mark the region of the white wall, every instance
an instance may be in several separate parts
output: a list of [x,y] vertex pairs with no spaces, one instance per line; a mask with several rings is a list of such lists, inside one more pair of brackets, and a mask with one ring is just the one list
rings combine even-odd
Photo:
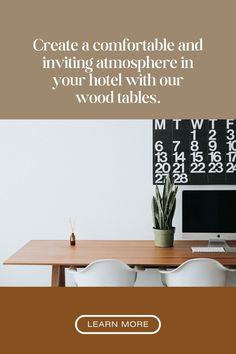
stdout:
[[[1,263],[30,239],[65,239],[70,235],[69,218],[77,216],[77,232],[80,239],[152,239],[152,224],[150,206],[150,202],[152,194],[152,122],[147,120],[56,120],[52,121],[34,120],[19,121],[0,121],[0,259]],[[50,267],[0,266],[0,285],[48,285],[50,281]]]
[[[0,263],[31,239],[67,239],[70,233],[69,217],[77,217],[77,234],[80,239],[153,239],[150,203],[153,191],[152,182],[152,120],[25,120],[8,121],[0,120]],[[50,285],[50,267],[6,266],[0,265],[0,286],[22,285],[37,286]],[[175,221],[177,238],[181,237],[181,187],[178,197]]]

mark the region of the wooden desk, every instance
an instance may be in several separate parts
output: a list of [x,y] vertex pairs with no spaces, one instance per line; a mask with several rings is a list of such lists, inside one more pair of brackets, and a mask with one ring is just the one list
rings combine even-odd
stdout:
[[[84,241],[77,241],[76,246],[70,246],[69,241],[32,240],[3,263],[7,265],[52,265],[52,286],[65,286],[65,268],[70,266],[83,267],[96,260],[105,258],[118,259],[126,263],[131,266],[139,265],[147,267],[170,266],[168,267],[177,266],[189,259],[194,258],[204,257],[216,259],[224,265],[231,266],[236,266],[236,253],[192,253],[190,246],[207,246],[207,241],[175,241],[173,248],[159,248],[154,246],[154,241],[134,240],[130,240]],[[229,241],[230,246],[236,246],[236,241]]]

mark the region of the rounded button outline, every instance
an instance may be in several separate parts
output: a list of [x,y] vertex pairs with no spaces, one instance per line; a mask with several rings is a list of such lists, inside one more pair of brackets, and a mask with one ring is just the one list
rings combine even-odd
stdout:
[[[141,334],[142,335],[146,335],[155,334],[159,332],[161,328],[161,321],[158,316],[154,315],[114,315],[116,314],[110,315],[88,315],[84,314],[77,317],[74,324],[75,326],[76,331],[80,334],[86,334],[84,335],[91,334],[102,335],[106,334],[110,335],[110,334],[114,335],[121,334],[128,334],[137,335]],[[155,318],[158,324],[158,328],[154,331],[148,332],[119,332],[100,332],[92,331],[94,332],[85,331],[81,331],[78,326],[78,323],[81,318],[92,318],[90,317],[99,318],[110,317],[119,318],[123,317],[128,318],[136,318],[134,317],[143,318]]]

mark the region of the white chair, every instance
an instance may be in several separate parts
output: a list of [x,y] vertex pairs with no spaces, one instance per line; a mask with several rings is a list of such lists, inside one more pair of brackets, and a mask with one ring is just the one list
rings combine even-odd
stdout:
[[227,286],[227,277],[229,272],[235,272],[235,270],[226,268],[222,264],[215,260],[208,258],[195,258],[187,261],[183,263],[177,268],[173,270],[158,270],[161,274],[163,285],[170,287],[218,287]]
[[85,268],[81,270],[77,271],[73,271],[74,276],[74,280],[77,286],[82,287],[96,286],[101,287],[129,287],[134,286],[135,281],[137,276],[137,271],[131,268],[127,265],[119,260],[109,259],[101,259],[103,260],[98,260],[91,263]]

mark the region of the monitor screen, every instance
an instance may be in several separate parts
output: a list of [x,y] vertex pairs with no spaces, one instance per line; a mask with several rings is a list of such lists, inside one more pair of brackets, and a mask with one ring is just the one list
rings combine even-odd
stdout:
[[188,233],[219,234],[236,233],[236,190],[217,190],[191,191],[187,190],[183,191],[182,206],[183,206],[182,213],[182,229],[183,233]]

